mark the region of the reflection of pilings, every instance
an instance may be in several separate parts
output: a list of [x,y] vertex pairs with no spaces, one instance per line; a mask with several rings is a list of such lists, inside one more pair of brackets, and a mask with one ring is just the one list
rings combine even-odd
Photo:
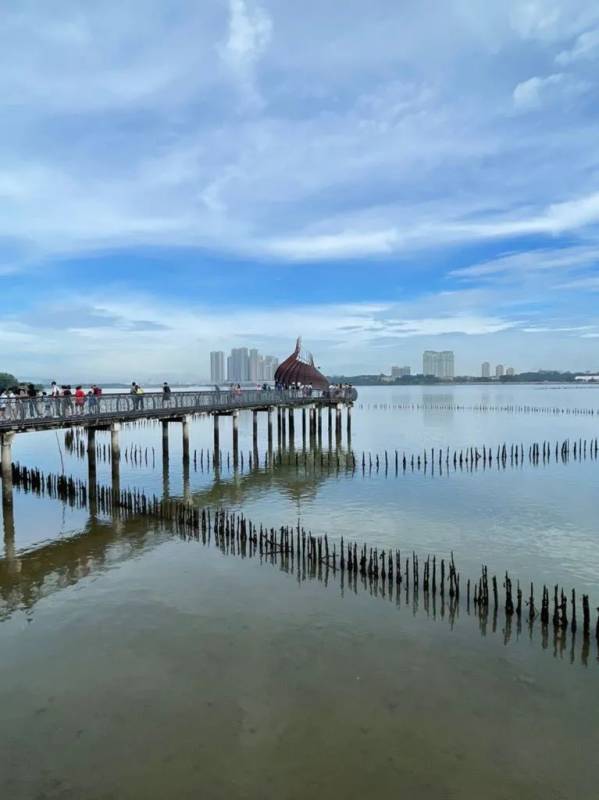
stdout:
[[183,459],[183,495],[185,504],[190,504],[192,497],[191,493],[190,476],[190,463],[189,459]]
[[5,491],[3,482],[2,503],[3,525],[4,549],[4,554],[7,561],[12,561],[15,557],[15,536],[14,513],[14,508],[12,496],[12,489]]
[[188,414],[182,418],[182,436],[183,458],[184,462],[189,461],[190,453],[190,426],[191,418]]
[[114,421],[111,425],[111,464],[112,486],[112,491],[114,496],[118,496],[120,492],[120,443],[119,439],[120,423]]
[[[358,584],[376,597],[393,597],[400,604],[405,593],[405,603],[416,614],[422,597],[425,612],[435,614],[435,598],[440,597],[440,618],[446,618],[452,628],[458,623],[461,608],[471,617],[471,588],[473,588],[472,606],[482,635],[501,633],[506,645],[512,634],[511,618],[515,617],[517,633],[521,630],[521,621],[526,618],[531,637],[534,626],[540,623],[543,634],[542,641],[547,642],[546,630],[553,619],[555,653],[562,658],[568,633],[576,634],[576,593],[571,593],[572,603],[569,609],[567,593],[555,586],[553,614],[549,614],[550,594],[544,585],[540,608],[536,604],[532,584],[525,610],[519,584],[514,597],[512,580],[507,572],[503,582],[505,601],[499,602],[500,582],[483,566],[478,581],[462,581],[452,554],[448,560],[429,556],[421,560],[416,553],[403,554],[395,547],[380,549],[364,543],[330,540],[327,535],[315,536],[301,527],[283,526],[277,529],[258,526],[243,515],[222,510],[211,512],[210,508],[199,508],[176,500],[164,501],[156,497],[147,497],[143,492],[127,490],[116,496],[99,486],[99,498],[109,512],[118,510],[122,521],[130,517],[153,519],[186,538],[200,538],[207,543],[213,535],[216,544],[223,552],[246,556],[254,556],[286,568],[297,563],[303,574],[327,580],[338,575],[356,589]],[[57,497],[83,508],[86,504],[86,486],[80,482],[64,476],[44,476],[39,470],[27,470],[16,465],[13,472],[15,486],[41,494]],[[581,660],[584,666],[588,666],[591,635],[589,597],[582,594],[582,643]],[[499,614],[505,615],[505,626],[499,624]],[[595,638],[599,645],[599,624]],[[575,649],[572,641],[570,659]],[[465,583],[464,602],[461,590]]]

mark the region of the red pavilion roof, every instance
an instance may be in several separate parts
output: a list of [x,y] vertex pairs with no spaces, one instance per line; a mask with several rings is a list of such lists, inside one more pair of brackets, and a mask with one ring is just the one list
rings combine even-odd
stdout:
[[280,364],[275,373],[275,380],[285,386],[297,383],[304,385],[311,385],[316,389],[323,390],[329,388],[329,380],[315,367],[313,356],[309,353],[303,354],[301,351],[301,337],[298,337],[294,352]]

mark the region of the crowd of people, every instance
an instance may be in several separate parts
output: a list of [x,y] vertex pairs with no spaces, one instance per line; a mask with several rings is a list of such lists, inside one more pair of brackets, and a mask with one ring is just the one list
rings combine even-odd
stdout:
[[[59,385],[53,380],[48,391],[42,390],[31,383],[10,387],[0,393],[0,418],[18,419],[24,416],[33,417],[54,416],[59,417],[77,414],[87,414],[92,415],[99,410],[102,387],[93,383],[88,390],[79,385],[74,388],[69,384]],[[279,392],[287,391],[298,397],[312,397],[315,391],[311,384],[304,385],[297,383],[285,385],[277,381],[273,387],[265,382],[258,390]],[[133,411],[144,410],[144,389],[133,380],[128,393],[132,398]],[[349,384],[331,385],[328,389],[321,392],[320,396],[333,399],[342,397],[353,389]],[[167,381],[162,384],[162,405],[167,408],[172,402],[172,391]],[[233,398],[240,398],[243,390],[239,383],[229,385],[229,395]],[[218,385],[213,388],[217,394],[221,394],[221,389]],[[26,402],[12,402],[17,400]]]

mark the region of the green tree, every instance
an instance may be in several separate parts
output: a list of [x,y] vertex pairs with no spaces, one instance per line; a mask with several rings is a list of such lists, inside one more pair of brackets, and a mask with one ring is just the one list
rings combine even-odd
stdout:
[[18,385],[18,381],[16,377],[10,373],[0,372],[0,391],[4,391],[6,388]]

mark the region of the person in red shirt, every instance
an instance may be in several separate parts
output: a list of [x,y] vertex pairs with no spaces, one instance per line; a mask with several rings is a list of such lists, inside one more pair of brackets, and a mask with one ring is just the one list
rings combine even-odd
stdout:
[[84,391],[81,386],[77,386],[75,392],[75,403],[77,410],[82,411],[85,404],[86,399],[86,395]]

